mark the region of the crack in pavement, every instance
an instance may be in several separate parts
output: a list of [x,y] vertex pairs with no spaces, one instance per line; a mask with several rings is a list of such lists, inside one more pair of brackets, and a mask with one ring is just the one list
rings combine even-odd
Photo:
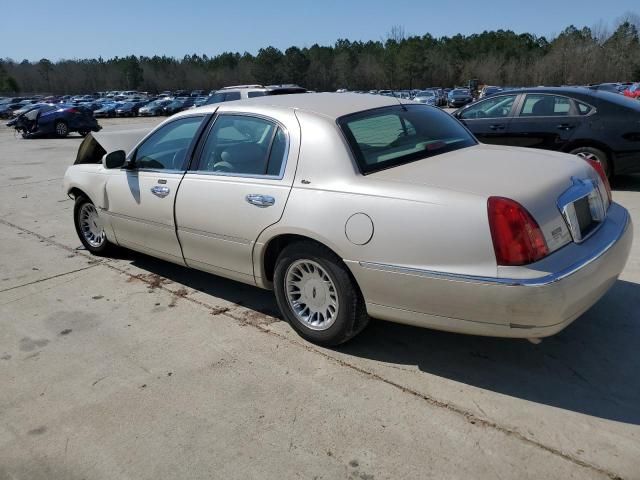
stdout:
[[75,273],[89,269],[98,266],[104,262],[97,262],[93,264],[85,267],[70,271],[61,273],[19,285],[0,290],[0,294],[6,292],[43,282]]
[[[379,374],[362,367],[332,356],[328,353],[318,349],[310,344],[299,342],[256,322],[247,322],[244,318],[233,315],[236,311],[253,311],[239,305],[229,310],[224,310],[188,296],[183,296],[184,299],[209,310],[212,315],[222,315],[232,320],[240,322],[244,325],[250,325],[265,333],[276,337],[286,342],[322,356],[326,359],[339,365],[350,369],[369,378],[382,382],[420,399],[432,406],[445,409],[465,419],[471,424],[493,429],[507,436],[543,450],[581,467],[586,468],[606,476],[613,480],[624,480],[621,476],[602,467],[592,464],[563,451],[527,437],[516,429],[501,425],[494,421],[479,417],[472,412],[456,405],[430,396],[388,379]],[[174,295],[174,291],[162,284],[131,273],[126,270],[106,261],[101,261],[94,266],[101,265],[125,275],[153,286]],[[73,251],[88,258],[92,258],[89,254],[80,253],[68,246],[61,244],[42,235],[0,218],[0,223],[35,236],[44,241],[69,251]]]

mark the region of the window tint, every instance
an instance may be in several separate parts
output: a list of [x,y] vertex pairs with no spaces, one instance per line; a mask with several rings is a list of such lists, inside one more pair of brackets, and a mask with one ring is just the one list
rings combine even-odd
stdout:
[[519,116],[566,116],[570,114],[571,105],[570,98],[553,95],[533,94],[527,94]]
[[591,106],[580,102],[576,102],[580,115],[586,115],[591,112],[592,108]]
[[221,115],[216,120],[204,145],[198,170],[228,174],[261,175],[279,175],[286,148],[286,135],[275,124],[261,118],[236,115]]
[[248,93],[248,98],[252,98],[256,97],[265,96],[267,92],[263,91],[251,91],[249,92]]
[[165,125],[149,137],[145,141],[136,151],[135,162],[136,167],[142,169],[164,169],[179,170],[184,168],[184,162],[187,151],[204,117],[199,116],[195,117],[188,117],[177,120]]
[[241,96],[240,92],[227,92],[225,95],[225,101],[229,101],[238,100],[242,97]]
[[281,170],[284,160],[287,148],[287,141],[286,136],[282,129],[278,128],[271,147],[271,152],[270,152],[267,170],[267,175],[278,176],[280,175]]
[[477,103],[463,110],[460,115],[461,120],[462,119],[500,118],[509,116],[513,103],[518,95],[509,95],[492,97]]
[[389,107],[366,111],[340,118],[338,122],[346,136],[362,172],[368,173],[466,147],[477,144],[467,130],[448,114],[422,105],[406,105]]

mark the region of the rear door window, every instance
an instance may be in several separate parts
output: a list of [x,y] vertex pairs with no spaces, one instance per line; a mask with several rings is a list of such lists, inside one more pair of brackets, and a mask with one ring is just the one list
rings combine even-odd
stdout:
[[571,99],[562,96],[543,94],[527,94],[520,112],[520,117],[534,117],[557,116],[567,116],[571,115]]
[[274,122],[261,118],[242,115],[220,115],[216,120],[208,136],[203,148],[198,167],[198,172],[209,172],[223,175],[280,176],[287,149],[287,138],[285,132]]
[[577,107],[580,115],[586,115],[590,113],[593,109],[594,108],[589,105],[581,102],[576,102]]

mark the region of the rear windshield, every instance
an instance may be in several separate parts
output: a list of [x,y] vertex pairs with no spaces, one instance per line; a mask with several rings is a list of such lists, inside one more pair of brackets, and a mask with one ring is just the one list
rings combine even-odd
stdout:
[[345,134],[362,173],[365,174],[437,155],[443,153],[471,146],[477,143],[473,136],[456,120],[445,112],[423,105],[401,105],[371,110],[338,118],[338,123]]

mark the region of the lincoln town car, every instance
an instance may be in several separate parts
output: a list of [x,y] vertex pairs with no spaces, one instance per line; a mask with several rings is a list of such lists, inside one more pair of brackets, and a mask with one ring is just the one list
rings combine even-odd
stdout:
[[92,254],[105,255],[116,245],[274,292],[282,316],[303,338],[321,345],[338,345],[359,333],[372,318],[461,333],[538,340],[562,330],[592,306],[615,283],[629,255],[633,230],[628,212],[612,200],[607,176],[598,160],[549,151],[481,144],[458,119],[434,107],[389,97],[371,95],[310,93],[248,99],[191,109],[172,116],[123,150],[82,143],[81,152],[94,151],[66,171],[64,189],[75,201],[74,222],[80,241]]

